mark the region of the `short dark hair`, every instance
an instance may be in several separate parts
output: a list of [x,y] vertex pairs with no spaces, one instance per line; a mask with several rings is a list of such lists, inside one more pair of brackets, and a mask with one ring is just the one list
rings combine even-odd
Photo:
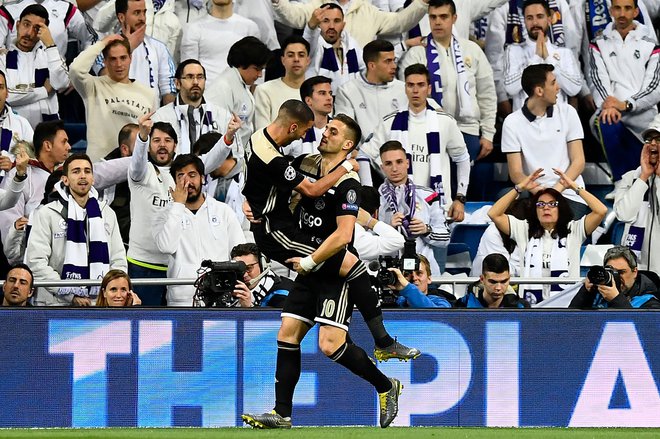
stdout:
[[181,80],[182,76],[183,76],[183,72],[186,66],[194,64],[194,65],[198,65],[202,68],[204,76],[206,77],[206,71],[204,67],[200,61],[196,59],[187,59],[185,60],[180,62],[176,69],[174,77],[177,79]]
[[523,4],[522,10],[524,15],[526,8],[529,6],[537,4],[542,5],[548,16],[551,16],[552,14],[551,10],[547,1],[545,0],[525,0]]
[[482,273],[488,272],[495,273],[501,273],[510,271],[509,262],[507,258],[501,254],[497,253],[491,253],[484,258],[482,262]]
[[43,147],[43,143],[46,141],[54,142],[53,141],[58,131],[65,130],[64,123],[62,120],[54,120],[41,122],[34,128],[33,143],[34,149],[37,160]]
[[135,0],[116,0],[115,3],[115,14],[117,15],[121,13],[126,14],[128,10],[128,2],[131,1],[137,1]]
[[452,0],[430,0],[428,4],[428,8],[435,7],[440,7],[444,6],[449,5],[452,13],[454,15],[456,15],[456,6],[454,1]]
[[405,149],[401,143],[401,142],[394,140],[393,140],[385,142],[380,148],[379,151],[379,155],[381,155],[386,152],[393,151],[400,151],[404,152],[404,155],[406,153]]
[[350,137],[349,140],[352,140],[354,144],[353,148],[357,147],[362,137],[362,132],[360,127],[358,123],[352,118],[345,114],[341,113],[334,116],[334,120],[340,121],[346,126],[348,133]]
[[430,85],[431,80],[430,79],[430,73],[428,69],[425,65],[418,63],[407,66],[404,72],[404,77],[406,78],[411,75],[416,74],[424,75]]
[[0,70],[0,77],[1,75],[4,80],[5,84],[6,86],[6,76],[4,72],[5,71]]
[[377,212],[380,206],[380,195],[377,189],[371,186],[366,186],[362,185],[360,189],[360,206],[367,212],[372,215]]
[[204,164],[198,156],[194,154],[189,153],[187,154],[181,154],[176,156],[172,162],[170,166],[170,173],[172,177],[176,180],[176,176],[177,172],[189,165],[193,165],[199,174],[204,177],[205,173],[204,168]]
[[227,62],[229,66],[237,68],[247,68],[253,65],[260,67],[265,66],[271,57],[271,52],[263,42],[257,38],[252,36],[247,36],[233,44],[229,50],[227,57]]
[[60,182],[61,178],[64,174],[62,169],[58,168],[53,171],[48,177],[45,184],[44,189],[44,197],[40,204],[46,204],[51,201],[50,196],[56,184]]
[[201,135],[193,145],[192,147],[192,151],[195,155],[199,156],[207,153],[216,145],[218,141],[222,138],[223,134],[218,132],[208,132]]
[[262,260],[263,258],[262,254],[258,247],[256,243],[242,243],[244,244],[239,244],[233,247],[230,253],[230,258],[234,259],[235,257],[240,256],[254,255],[258,262],[261,272],[264,269]]
[[34,275],[31,269],[27,264],[20,262],[10,266],[7,272],[7,278],[9,273],[10,272],[15,269],[22,269],[26,271],[30,274],[30,282],[29,287],[31,291],[33,289],[34,281]]
[[299,123],[308,123],[314,120],[314,116],[313,112],[306,104],[299,100],[293,99],[289,99],[282,104],[279,109],[277,118],[283,117]]
[[381,39],[376,39],[366,44],[363,50],[363,60],[367,66],[369,62],[377,62],[380,56],[380,52],[394,52],[394,47],[391,42]]
[[606,251],[603,260],[604,265],[608,265],[608,262],[612,260],[612,259],[623,258],[626,260],[627,264],[631,270],[637,269],[638,264],[637,257],[633,251],[629,247],[620,245],[616,245]]
[[107,44],[102,50],[102,54],[104,59],[108,57],[109,51],[114,47],[120,45],[124,47],[127,51],[128,55],[131,56],[132,52],[130,45],[125,35],[121,35],[121,39],[114,40]]
[[522,74],[521,81],[522,88],[529,97],[533,96],[535,87],[544,87],[548,74],[554,70],[554,65],[542,63],[540,64],[532,64],[525,68]]
[[178,137],[176,132],[171,124],[167,122],[158,121],[153,124],[150,134],[150,136],[153,136],[154,131],[157,129],[169,135],[173,139],[175,143],[178,143]]
[[62,167],[63,171],[63,175],[67,176],[69,167],[71,163],[75,160],[84,160],[89,162],[93,174],[93,164],[91,158],[87,154],[78,152],[71,155],[65,160]]
[[314,86],[321,84],[332,84],[332,79],[324,76],[315,76],[308,78],[301,84],[300,91],[301,100],[304,102],[306,97],[312,97],[314,90]]
[[46,25],[49,26],[49,16],[48,11],[45,7],[40,4],[33,4],[28,6],[23,9],[20,15],[19,21],[23,19],[26,15],[34,15],[44,19]]
[[120,130],[118,134],[118,146],[125,144],[129,141],[132,134],[135,130],[139,129],[138,125],[134,123],[126,123]]
[[302,44],[305,48],[308,56],[310,53],[310,43],[305,39],[301,36],[296,34],[292,34],[283,41],[282,46],[282,56],[286,51],[287,46],[294,44]]
[[324,8],[328,10],[333,9],[339,10],[341,13],[342,17],[344,17],[344,12],[342,7],[336,3],[325,3],[321,5],[320,8],[324,9]]

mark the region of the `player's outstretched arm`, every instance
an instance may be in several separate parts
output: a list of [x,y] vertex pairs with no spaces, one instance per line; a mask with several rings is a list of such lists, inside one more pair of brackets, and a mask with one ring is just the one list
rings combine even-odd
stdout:
[[344,160],[341,166],[339,166],[330,173],[315,182],[305,179],[297,186],[293,189],[303,195],[310,198],[315,198],[319,197],[329,190],[342,176],[349,172],[359,170],[359,163],[354,159]]

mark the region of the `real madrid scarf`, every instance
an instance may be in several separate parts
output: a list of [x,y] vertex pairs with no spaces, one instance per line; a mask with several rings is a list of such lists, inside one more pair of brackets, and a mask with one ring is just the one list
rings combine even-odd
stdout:
[[[523,274],[522,277],[533,278],[543,277],[543,238],[530,238],[527,244],[524,260]],[[567,237],[559,238],[554,238],[550,262],[550,277],[568,277],[568,264]],[[542,289],[537,285],[523,285],[524,294],[524,298],[533,303],[538,303],[544,299]],[[560,291],[568,285],[562,284],[552,284],[549,291]],[[550,233],[546,231],[546,235]]]
[[9,152],[13,137],[13,131],[11,128],[9,113],[10,112],[9,108],[5,104],[5,106],[0,114],[0,150],[4,151]]
[[[203,134],[210,132],[218,132],[218,123],[213,119],[213,115],[211,111],[206,110],[204,100],[202,100],[202,104],[197,108],[187,105],[181,101],[180,95],[177,95],[176,101],[174,105],[175,112],[179,123],[179,141],[177,149],[180,153],[192,153],[192,146],[199,138]],[[200,122],[196,122],[195,113],[199,114]]]
[[344,57],[342,66],[340,66],[334,47],[319,36],[319,41],[322,51],[320,65],[318,71],[318,75],[334,78],[338,76],[342,76],[344,71],[344,66],[347,67],[349,75],[358,73],[360,70],[358,54],[354,45],[354,41],[350,38],[346,32],[342,32],[341,39],[342,44],[341,48],[344,52]]
[[[642,250],[646,233],[646,228],[649,218],[654,218],[660,211],[660,205],[659,201],[656,197],[656,178],[654,174],[648,180],[649,189],[647,190],[636,217],[632,223],[626,223],[622,237],[622,241],[613,243],[616,245],[620,244],[629,247],[636,255],[640,262],[642,259]],[[642,173],[639,167],[635,172],[634,179],[638,179]],[[652,251],[652,247],[649,247],[648,251]]]
[[[7,52],[5,56],[6,79],[7,85],[11,92],[25,95],[29,93],[33,93],[35,88],[44,87],[45,82],[49,79],[48,61],[48,57],[45,46],[41,43],[37,43],[37,46],[28,54],[34,58],[34,69],[31,75],[29,71],[21,71],[19,67],[19,51],[15,47]],[[58,119],[58,115],[57,98],[51,106],[52,99],[46,98],[37,100],[43,121]]]
[[[442,179],[441,158],[444,152],[441,147],[440,128],[437,115],[434,110],[429,106],[425,111],[426,133],[427,146],[429,156],[430,178],[430,188],[441,197],[441,204],[444,205],[444,191]],[[406,151],[406,155],[410,158],[412,151],[408,140],[409,118],[410,116],[409,109],[395,114],[390,133],[390,140],[396,140],[400,142]],[[409,180],[413,173],[412,166],[412,160],[408,169]]]
[[[587,36],[590,42],[591,41],[600,35],[611,21],[607,0],[587,0],[585,3],[585,14],[587,26]],[[640,9],[640,14],[634,19],[643,24],[644,24],[644,15]]]
[[[470,118],[475,117],[468,79],[468,73],[463,58],[459,42],[456,35],[452,35],[450,46],[451,51],[457,76],[457,90],[459,111],[458,113],[461,118]],[[443,106],[443,88],[442,84],[440,60],[441,56],[438,50],[437,44],[431,34],[427,38],[426,50],[427,66],[430,74],[432,90],[431,94],[434,100],[441,106]]]
[[[505,40],[505,45],[516,43],[520,43],[524,41],[523,32],[524,23],[523,12],[523,0],[509,0],[508,6],[507,21]],[[548,0],[548,5],[551,12],[549,33],[548,37],[551,43],[564,48],[566,43],[564,34],[562,14],[559,8],[558,0]]]
[[[99,280],[109,271],[109,259],[108,238],[95,189],[91,189],[89,198],[84,208],[78,204],[63,183],[59,183],[55,188],[67,205],[67,215],[66,222],[67,226],[64,261],[61,273],[61,279],[66,280],[76,279],[80,280],[84,279]],[[98,295],[99,287],[84,287],[60,287],[58,294],[63,295],[73,294],[77,296],[94,297]]]
[[411,236],[410,228],[410,222],[415,215],[416,209],[416,188],[414,183],[409,176],[406,183],[395,187],[387,178],[379,188],[379,192],[385,199],[387,203],[388,209],[394,213],[399,212],[403,213],[404,217],[402,221],[401,231],[405,237]]

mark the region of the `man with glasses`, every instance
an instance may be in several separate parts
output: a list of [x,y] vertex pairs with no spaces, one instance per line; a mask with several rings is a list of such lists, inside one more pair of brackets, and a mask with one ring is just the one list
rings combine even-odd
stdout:
[[650,270],[656,273],[660,271],[660,250],[651,245],[654,234],[657,238],[660,234],[660,193],[657,178],[660,174],[659,158],[660,140],[660,116],[657,116],[649,128],[642,133],[644,142],[640,158],[640,166],[636,169],[628,172],[622,176],[621,183],[615,193],[614,210],[618,220],[626,223],[622,242],[614,244],[622,244],[631,248],[638,258],[640,268]]
[[625,246],[614,246],[606,252],[602,264],[616,274],[612,275],[612,281],[606,284],[595,285],[587,278],[584,283],[571,302],[569,308],[589,309],[608,308],[631,309],[631,308],[660,309],[660,300],[658,300],[658,277],[655,273],[639,271],[637,258],[632,250]]
[[242,307],[282,307],[286,298],[293,287],[293,281],[287,278],[279,276],[273,272],[262,255],[257,245],[253,243],[237,244],[231,251],[231,257],[233,261],[241,261],[245,263],[247,268],[243,276],[243,281],[238,281],[235,287],[234,296],[238,299],[235,306]]
[[[582,141],[584,136],[582,126],[576,110],[568,104],[557,102],[557,98],[560,88],[551,64],[531,64],[523,70],[521,80],[522,88],[528,96],[521,108],[508,116],[503,123],[501,149],[506,154],[510,179],[516,185],[537,169],[560,169],[581,188],[585,186],[581,176],[585,163]],[[529,192],[535,193],[544,188],[553,188],[560,192],[568,200],[574,215],[574,219],[578,219],[587,214],[589,210],[584,200],[573,190],[562,185],[558,173],[546,172],[537,179],[538,185]]]
[[[206,87],[206,71],[203,65],[197,59],[187,59],[180,63],[175,73],[175,85],[178,92],[174,101],[158,109],[151,119],[155,121],[168,122],[174,129],[178,136],[177,153],[182,154],[192,153],[192,147],[202,134],[210,132],[226,132],[227,127],[233,116],[226,108],[204,101],[204,95]],[[233,153],[234,157],[243,157],[243,147],[237,145]]]

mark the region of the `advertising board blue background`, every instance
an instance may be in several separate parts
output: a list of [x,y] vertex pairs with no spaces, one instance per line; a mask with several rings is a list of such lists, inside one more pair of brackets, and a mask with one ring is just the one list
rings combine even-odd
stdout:
[[[208,426],[241,426],[240,413],[270,411],[274,403],[274,375],[279,314],[277,310],[98,310],[28,309],[0,311],[3,335],[0,339],[0,360],[3,374],[0,383],[0,427]],[[385,311],[387,329],[403,343],[420,348],[424,354],[413,362],[392,361],[378,365],[385,374],[399,378],[405,386],[395,426],[660,426],[660,398],[657,385],[660,369],[659,312],[482,311]],[[369,385],[325,357],[317,347],[318,333],[314,328],[302,344],[303,373],[294,398],[294,425],[378,425],[377,395]],[[356,312],[351,330],[352,338],[370,354],[374,345],[360,316]]]

